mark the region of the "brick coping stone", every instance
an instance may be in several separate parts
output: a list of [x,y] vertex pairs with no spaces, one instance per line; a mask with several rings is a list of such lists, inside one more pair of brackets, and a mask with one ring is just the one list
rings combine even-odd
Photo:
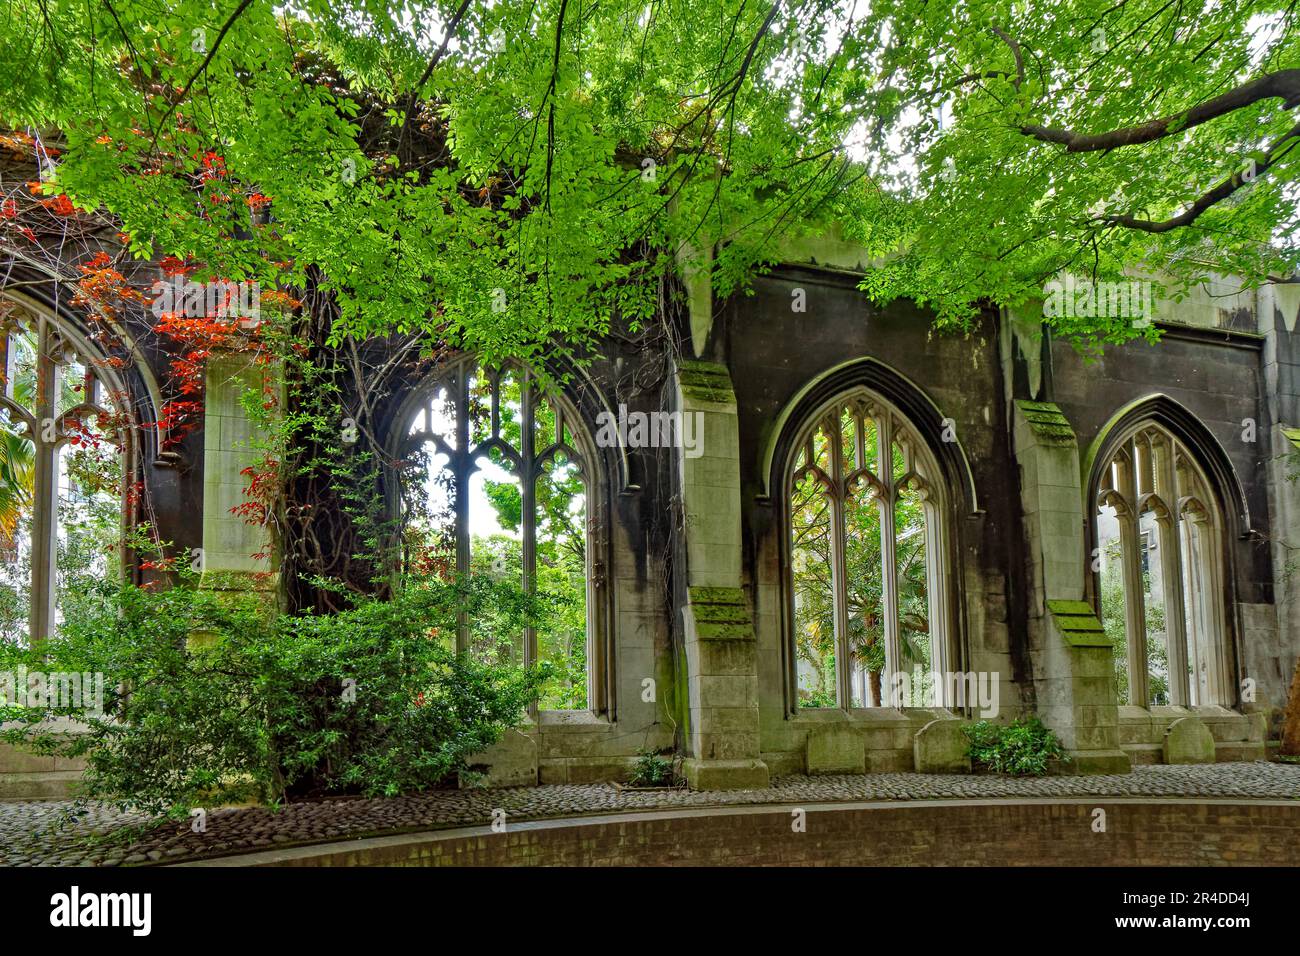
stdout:
[[[261,807],[213,808],[207,811],[204,832],[194,832],[190,823],[155,822],[145,815],[93,804],[80,807],[70,801],[0,803],[0,866],[60,865],[101,866],[166,864],[355,839],[490,825],[494,811],[504,811],[509,821],[545,820],[675,809],[707,810],[740,806],[923,801],[968,801],[1099,797],[1261,801],[1300,800],[1300,765],[1262,762],[1140,766],[1125,774],[1023,778],[1001,776],[894,773],[775,777],[767,789],[740,791],[621,791],[610,784],[570,785],[440,791],[394,798],[339,798],[292,803],[278,810]],[[139,830],[130,843],[120,838],[133,828]]]

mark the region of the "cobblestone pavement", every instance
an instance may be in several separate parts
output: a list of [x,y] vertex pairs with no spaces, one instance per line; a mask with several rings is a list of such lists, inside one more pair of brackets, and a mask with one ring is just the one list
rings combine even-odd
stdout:
[[489,790],[442,791],[391,799],[339,798],[291,804],[277,811],[259,807],[213,809],[207,812],[205,833],[193,833],[189,823],[167,822],[151,826],[149,818],[96,806],[86,807],[83,815],[69,823],[73,802],[0,802],[0,865],[138,865],[231,854],[270,847],[317,843],[352,837],[490,823],[493,809],[504,809],[510,819],[532,819],[672,807],[699,807],[769,803],[1072,796],[1106,796],[1300,799],[1300,765],[1256,762],[1227,764],[1137,767],[1129,774],[1032,778],[901,773],[776,777],[767,790],[624,792],[609,784],[557,785]]

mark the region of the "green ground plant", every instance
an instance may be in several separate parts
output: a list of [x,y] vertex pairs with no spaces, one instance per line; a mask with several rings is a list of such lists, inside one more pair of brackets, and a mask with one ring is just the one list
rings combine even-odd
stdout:
[[[271,615],[255,599],[216,595],[183,583],[161,591],[102,582],[68,605],[60,632],[36,653],[8,644],[2,667],[105,674],[103,712],[48,706],[7,707],[0,716],[15,723],[0,736],[42,754],[86,759],[88,767],[82,786],[84,797],[122,807],[183,816],[192,807],[252,800],[272,802],[334,792],[389,796],[444,785],[521,718],[547,676],[545,668],[483,662],[452,648],[459,613],[477,621],[484,606],[512,633],[533,615],[534,603],[507,585],[480,578],[452,584],[423,583],[397,589],[387,600],[362,600],[335,614]],[[47,723],[62,715],[85,722],[87,732],[60,736]]]
[[673,761],[654,751],[640,750],[629,779],[629,784],[634,787],[646,788],[670,786],[674,782]]
[[1053,762],[1069,760],[1060,741],[1037,717],[1017,719],[1007,726],[982,720],[964,729],[970,741],[969,755],[977,767],[1000,773],[1015,775],[1042,776],[1050,770]]

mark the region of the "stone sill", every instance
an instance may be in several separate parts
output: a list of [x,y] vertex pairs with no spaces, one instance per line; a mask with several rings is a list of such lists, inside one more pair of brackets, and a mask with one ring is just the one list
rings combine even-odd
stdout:
[[1217,705],[1185,707],[1170,705],[1163,705],[1147,708],[1131,705],[1119,705],[1118,710],[1120,722],[1148,722],[1154,720],[1172,721],[1184,716],[1194,716],[1210,720],[1241,719],[1247,716],[1233,709]]
[[895,708],[881,707],[877,708],[813,708],[801,709],[787,720],[797,723],[804,722],[812,724],[839,723],[870,725],[896,725],[917,726],[935,719],[956,716],[941,708]]
[[529,721],[515,728],[524,734],[539,733],[550,734],[608,732],[612,732],[616,725],[604,717],[589,711],[567,710],[569,711],[541,711],[536,721]]
[[1120,705],[1118,725],[1121,746],[1126,749],[1139,745],[1160,746],[1170,725],[1179,718],[1194,717],[1205,725],[1215,740],[1216,746],[1262,745],[1268,730],[1259,726],[1253,714],[1244,714],[1232,709],[1216,705],[1185,707],[1163,705],[1148,709],[1129,705]]

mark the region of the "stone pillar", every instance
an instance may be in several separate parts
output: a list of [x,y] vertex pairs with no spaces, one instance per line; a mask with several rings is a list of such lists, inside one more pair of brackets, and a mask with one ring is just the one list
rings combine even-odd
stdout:
[[1060,738],[1071,759],[1068,768],[1076,772],[1127,772],[1131,762],[1119,747],[1118,716],[1111,645],[1093,611],[1082,599],[1086,571],[1083,550],[1084,513],[1078,447],[1074,432],[1056,404],[1017,400],[1014,404],[1013,446],[1021,472],[1021,492],[1028,557],[1026,571],[1029,594],[1029,632],[1038,715]]
[[59,395],[62,388],[64,346],[52,321],[44,318],[34,318],[38,326],[34,404],[32,481],[31,566],[29,637],[33,646],[51,636],[56,618],[56,598],[59,489]]
[[267,528],[249,522],[231,510],[247,500],[244,491],[250,480],[239,472],[253,464],[261,456],[254,446],[258,427],[249,417],[240,399],[245,392],[262,393],[262,371],[249,356],[231,353],[214,354],[208,359],[205,381],[203,525],[201,565],[201,586],[220,591],[257,591],[272,595],[277,585]]
[[685,776],[693,789],[738,789],[768,786],[768,768],[760,758],[757,654],[751,608],[741,587],[741,515],[736,402],[727,370],[723,366],[699,362],[682,362],[675,372],[677,406],[684,419],[703,425],[693,431],[697,443],[695,449],[678,448],[678,478],[683,509],[688,601],[681,610],[686,664],[687,718]]
[[1243,606],[1242,676],[1254,680],[1254,700],[1243,702],[1243,711],[1263,713],[1278,732],[1300,658],[1300,504],[1300,390],[1300,286],[1279,284],[1260,287],[1257,302],[1258,331],[1264,336],[1263,365],[1267,436],[1261,426],[1261,455],[1265,472],[1270,524],[1268,541],[1271,552],[1275,606],[1272,621],[1265,605]]

